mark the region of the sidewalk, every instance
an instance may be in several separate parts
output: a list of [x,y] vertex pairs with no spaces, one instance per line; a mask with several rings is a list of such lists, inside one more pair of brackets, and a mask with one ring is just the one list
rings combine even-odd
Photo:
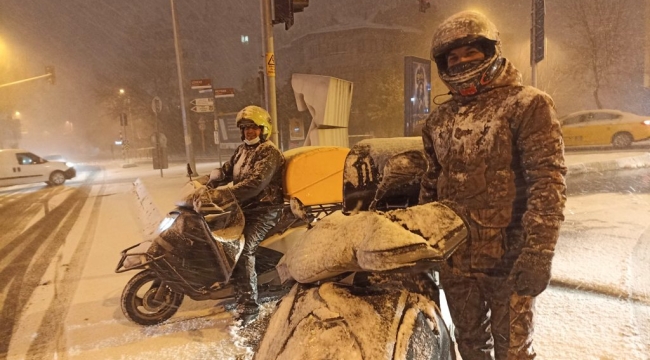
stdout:
[[640,151],[636,152],[609,152],[605,153],[601,152],[596,153],[582,152],[565,152],[565,162],[568,168],[568,176],[594,172],[607,171],[621,169],[632,169],[637,168],[650,167],[650,152],[645,152]]

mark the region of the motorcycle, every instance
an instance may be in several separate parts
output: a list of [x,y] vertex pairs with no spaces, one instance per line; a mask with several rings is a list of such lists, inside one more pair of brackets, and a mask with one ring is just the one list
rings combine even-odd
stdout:
[[[282,280],[288,283],[295,282],[290,292],[282,298],[271,316],[268,327],[255,353],[254,360],[303,359],[419,359],[442,360],[455,359],[452,325],[443,320],[440,308],[439,286],[434,269],[467,240],[468,232],[465,223],[452,204],[435,203],[416,205],[420,178],[426,166],[422,152],[421,139],[366,139],[356,145],[346,157],[343,178],[343,209],[317,221],[287,253],[277,266]],[[305,211],[293,209],[297,216]]]
[[[126,317],[137,324],[147,326],[159,324],[171,318],[177,311],[186,295],[195,300],[217,300],[234,301],[236,293],[232,275],[236,263],[243,249],[244,241],[242,233],[245,221],[242,210],[231,192],[219,206],[204,203],[199,212],[188,206],[180,206],[167,214],[160,224],[158,234],[152,242],[143,242],[123,250],[115,271],[119,273],[140,270],[126,285],[121,296],[121,308]],[[303,221],[292,215],[287,204],[283,210],[279,223],[271,230],[260,244],[256,256],[256,271],[258,275],[258,291],[261,297],[277,297],[286,293],[291,287],[281,283],[275,266],[292,243],[298,240],[307,227]],[[186,185],[192,191],[202,185],[195,181]]]

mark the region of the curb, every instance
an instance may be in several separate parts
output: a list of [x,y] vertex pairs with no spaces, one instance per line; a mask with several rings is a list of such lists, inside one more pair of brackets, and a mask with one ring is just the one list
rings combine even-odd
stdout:
[[553,277],[550,282],[551,286],[577,291],[587,292],[617,299],[630,301],[642,304],[650,305],[650,297],[648,294],[632,292],[632,293],[626,291],[622,289],[606,285],[595,283],[589,283],[565,277]]
[[599,162],[592,162],[576,164],[568,166],[567,176],[572,175],[577,175],[596,172],[600,172],[624,169],[636,169],[650,167],[650,152],[643,155]]

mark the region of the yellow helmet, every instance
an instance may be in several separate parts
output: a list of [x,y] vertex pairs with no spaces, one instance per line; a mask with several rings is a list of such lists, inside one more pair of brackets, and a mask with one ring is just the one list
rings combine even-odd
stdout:
[[239,127],[247,122],[247,120],[252,122],[263,129],[262,130],[260,137],[263,141],[267,139],[270,135],[272,130],[270,114],[264,109],[260,107],[256,106],[248,106],[239,111],[236,117],[236,123],[237,127]]

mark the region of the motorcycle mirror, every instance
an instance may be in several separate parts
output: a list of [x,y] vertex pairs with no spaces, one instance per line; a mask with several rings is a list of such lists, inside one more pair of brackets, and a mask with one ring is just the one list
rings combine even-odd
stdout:
[[190,180],[191,182],[192,180],[192,173],[193,173],[190,163],[187,163],[186,168],[187,174]]

